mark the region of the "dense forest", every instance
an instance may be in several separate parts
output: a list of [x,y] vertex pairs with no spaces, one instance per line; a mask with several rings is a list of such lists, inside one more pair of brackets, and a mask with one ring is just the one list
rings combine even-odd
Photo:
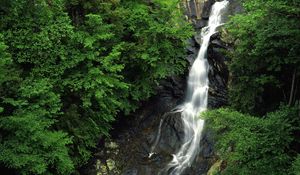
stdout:
[[1,0],[0,5],[1,56],[0,75],[0,108],[1,113],[0,126],[1,130],[0,161],[2,166],[15,170],[23,174],[70,174],[77,168],[85,164],[91,155],[91,150],[95,147],[100,136],[107,136],[110,128],[110,122],[114,120],[118,113],[128,113],[138,107],[140,102],[155,93],[155,88],[160,80],[167,76],[184,72],[186,65],[184,58],[185,39],[192,35],[192,29],[181,16],[175,1],[156,1],[152,2],[140,1],[97,0],[93,1],[77,0],[71,1],[55,0],[51,1],[45,0]]
[[[138,109],[142,102],[154,95],[161,81],[170,76],[184,74],[188,68],[186,57],[187,40],[193,36],[193,27],[183,16],[183,9],[178,8],[179,1],[171,0],[30,0],[0,0],[0,169],[11,174],[79,174],[78,169],[87,163],[100,138],[108,137],[112,122]],[[223,51],[229,59],[227,63],[229,70],[228,97],[229,104],[223,108],[206,112],[207,127],[214,131],[217,152],[223,165],[214,174],[245,175],[261,174],[280,175],[300,175],[300,169],[300,14],[300,0],[242,0],[243,11],[239,14],[230,17],[221,34],[222,38],[232,49]]]

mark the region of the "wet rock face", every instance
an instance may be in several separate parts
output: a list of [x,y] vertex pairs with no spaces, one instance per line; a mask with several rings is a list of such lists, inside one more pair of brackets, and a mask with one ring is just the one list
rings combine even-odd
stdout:
[[[148,102],[137,112],[135,117],[132,118],[135,123],[131,130],[120,134],[118,142],[122,149],[120,153],[121,164],[124,162],[121,169],[122,175],[128,174],[133,175],[133,174],[142,175],[153,175],[157,174],[170,162],[172,158],[171,154],[180,148],[182,141],[184,132],[180,117],[181,117],[180,113],[175,113],[169,112],[179,104],[184,94],[184,84],[185,80],[180,77],[174,77],[164,81],[159,90],[159,94]],[[161,130],[159,133],[159,126],[161,126]],[[133,122],[129,120],[126,122],[130,123]]]
[[[227,104],[227,85],[229,72],[225,63],[226,61],[226,57],[222,54],[221,49],[227,48],[226,47],[220,39],[221,38],[211,39],[210,44],[208,50],[208,59],[210,66],[209,77],[210,85],[208,100],[208,107],[211,108],[217,108],[223,106]],[[214,43],[218,43],[217,45]]]
[[[129,116],[122,116],[114,125],[111,133],[112,137],[100,143],[95,151],[95,155],[88,166],[81,171],[81,174],[85,174],[90,175],[94,174],[107,175],[159,175],[168,175],[164,168],[172,159],[172,154],[176,153],[179,149],[183,142],[184,132],[180,113],[169,112],[183,101],[185,93],[188,71],[187,70],[185,75],[177,77],[171,77],[163,81],[157,89],[157,95],[146,102],[144,102],[141,108]],[[209,78],[210,84],[208,102],[208,108],[217,108],[227,104],[227,89],[228,71],[225,63],[227,59],[222,53],[222,49],[228,49],[225,43],[222,42],[218,33],[212,36],[208,50],[208,60],[210,65]],[[214,149],[214,143],[212,139],[212,134],[209,130],[205,130],[202,135],[200,147],[200,152],[192,164],[182,175],[205,175],[216,160]],[[196,36],[190,39],[187,49],[187,61],[192,65],[197,55],[200,46],[199,36]],[[207,24],[207,15],[214,0],[203,0],[202,7],[204,7],[201,13],[200,19],[195,20],[199,23],[193,23],[197,30]],[[232,5],[230,5],[231,13],[236,13],[239,9],[237,4],[232,0]],[[196,19],[199,14],[194,14],[194,19]],[[196,0],[188,2],[201,2]],[[161,130],[159,133],[159,126],[161,126]]]
[[185,9],[186,9],[185,13],[189,21],[191,21],[193,24],[195,29],[197,30],[207,25],[207,23],[209,16],[211,8],[211,7],[215,1],[216,0],[182,0],[182,3]]
[[[213,4],[217,1],[222,1],[220,0],[182,0],[183,7],[186,9],[185,14],[189,21],[191,21],[193,24],[195,29],[198,30],[199,30],[205,26],[206,26],[209,18],[211,8]],[[225,16],[229,16],[238,13],[242,12],[243,9],[238,1],[238,0],[229,0],[230,4],[228,11],[228,14]]]

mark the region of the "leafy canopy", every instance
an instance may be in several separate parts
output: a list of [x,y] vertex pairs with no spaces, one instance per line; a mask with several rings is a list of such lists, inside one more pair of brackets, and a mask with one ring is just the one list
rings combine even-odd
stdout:
[[0,164],[22,174],[69,174],[87,162],[100,137],[109,135],[110,123],[115,120],[117,115],[123,113],[128,113],[138,108],[140,101],[145,100],[155,93],[155,88],[161,80],[169,76],[179,74],[185,69],[186,63],[184,57],[185,40],[191,36],[191,27],[183,19],[180,9],[177,9],[177,2],[172,0],[160,1],[112,0],[105,1],[101,0],[90,1],[80,0],[65,1],[61,0],[39,0],[35,1],[27,0],[2,0],[0,4],[0,131]]
[[300,15],[300,3],[296,0],[248,0],[243,2],[244,12],[233,16],[230,20],[227,26],[227,33],[223,34],[224,39],[228,42],[233,44],[234,49],[228,53],[231,60],[229,64],[231,79],[229,90],[230,94],[230,103],[234,108],[244,112],[263,114],[268,111],[276,109],[281,101],[288,103],[291,87],[293,74],[296,70],[296,76],[299,80],[300,64],[299,54],[300,46],[298,42],[300,39],[300,23],[299,19]]

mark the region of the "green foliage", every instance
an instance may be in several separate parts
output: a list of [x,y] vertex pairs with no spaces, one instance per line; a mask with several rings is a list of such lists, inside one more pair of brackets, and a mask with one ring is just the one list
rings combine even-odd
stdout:
[[[184,71],[186,63],[184,59],[178,59],[178,57],[183,58],[183,53],[181,49],[177,50],[172,49],[175,45],[179,48],[184,48],[184,43],[183,41],[191,35],[191,29],[189,25],[186,25],[176,7],[177,3],[176,1],[164,1],[164,3],[158,3],[151,5],[144,3],[137,3],[133,1],[127,1],[123,3],[127,9],[122,11],[123,13],[120,20],[124,21],[125,23],[123,27],[126,32],[125,37],[131,36],[132,40],[126,42],[126,55],[124,55],[124,62],[125,66],[124,71],[126,80],[132,82],[133,86],[130,87],[131,94],[134,100],[138,100],[146,98],[153,94],[154,92],[152,87],[157,85],[158,81],[169,74],[177,74]],[[135,10],[127,10],[129,9],[137,9]]]
[[19,113],[12,116],[8,116],[0,120],[0,125],[2,132],[6,135],[2,137],[0,148],[1,149],[0,160],[3,164],[10,168],[18,169],[21,174],[44,174],[52,169],[52,167],[56,167],[52,171],[56,174],[70,174],[73,170],[73,163],[69,157],[67,145],[71,143],[71,141],[66,134],[60,131],[50,131],[49,128],[52,123],[51,120],[47,119],[37,111],[32,111],[25,113]]
[[141,100],[145,100],[155,93],[154,89],[163,78],[183,72],[186,65],[184,58],[185,40],[191,36],[191,27],[183,20],[180,10],[176,8],[177,2],[171,0],[151,2],[130,0],[126,1],[112,0],[106,1],[100,0],[92,1],[74,0],[70,1],[56,0],[50,1],[44,0],[32,1],[28,0],[16,1],[5,0],[0,2],[0,139],[0,163],[23,174],[70,174],[77,168],[85,164],[91,155],[91,151],[96,145],[101,136],[108,136],[111,122],[115,120],[118,113],[123,112],[127,113],[136,109]]
[[[19,169],[19,172],[23,174],[43,174],[51,169],[51,167],[57,167],[53,171],[57,174],[69,174],[74,168],[68,153],[68,144],[72,143],[67,134],[60,131],[53,131],[49,128],[54,124],[54,118],[60,114],[60,101],[58,96],[51,91],[51,86],[46,79],[34,80],[21,80],[18,70],[14,66],[9,54],[6,51],[7,46],[5,46],[3,42],[0,42],[1,54],[0,71],[2,76],[0,84],[1,103],[0,126],[1,134],[0,141],[0,150],[2,150],[0,154],[0,162],[10,168]],[[19,94],[18,98],[14,97]],[[21,83],[16,85],[15,83]]]
[[295,160],[294,160],[292,168],[292,173],[295,175],[300,175],[300,156],[299,154]]
[[[244,12],[232,17],[227,27],[228,36],[224,35],[225,39],[234,44],[234,50],[228,54],[232,59],[229,64],[229,68],[232,75],[230,85],[230,100],[232,107],[244,112],[261,113],[275,109],[278,105],[280,101],[288,102],[290,93],[293,73],[300,70],[299,50],[300,30],[299,32],[300,24],[299,18],[300,8],[298,1],[274,0],[249,0],[243,2]],[[296,76],[299,78],[299,73]]]
[[268,114],[263,118],[259,118],[248,115],[242,114],[233,110],[227,109],[220,109],[207,112],[205,116],[208,120],[208,127],[214,131],[217,141],[217,149],[222,159],[227,162],[227,166],[221,174],[228,174],[232,175],[236,174],[243,175],[263,174],[282,175],[288,174],[289,167],[291,166],[292,154],[291,150],[289,149],[291,144],[294,140],[293,133],[299,125],[298,112],[295,108],[282,107],[278,110]]

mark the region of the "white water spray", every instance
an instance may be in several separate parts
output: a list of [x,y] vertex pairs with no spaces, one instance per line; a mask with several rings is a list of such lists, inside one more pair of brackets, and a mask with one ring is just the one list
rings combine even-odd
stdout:
[[217,29],[222,23],[222,14],[224,14],[229,3],[228,0],[223,0],[225,1],[217,2],[212,6],[211,13],[209,19],[208,26],[202,29],[201,34],[202,44],[200,50],[196,59],[193,64],[189,73],[188,82],[187,93],[185,101],[182,105],[178,107],[178,112],[181,112],[182,119],[184,127],[185,136],[184,137],[184,142],[179,151],[173,156],[173,160],[169,164],[167,168],[169,170],[168,174],[173,175],[178,175],[182,173],[185,169],[191,165],[199,151],[199,147],[201,138],[201,134],[204,126],[204,120],[199,118],[200,113],[207,109],[207,105],[209,82],[208,75],[209,67],[207,59],[207,51],[210,39],[213,34],[216,33]]

